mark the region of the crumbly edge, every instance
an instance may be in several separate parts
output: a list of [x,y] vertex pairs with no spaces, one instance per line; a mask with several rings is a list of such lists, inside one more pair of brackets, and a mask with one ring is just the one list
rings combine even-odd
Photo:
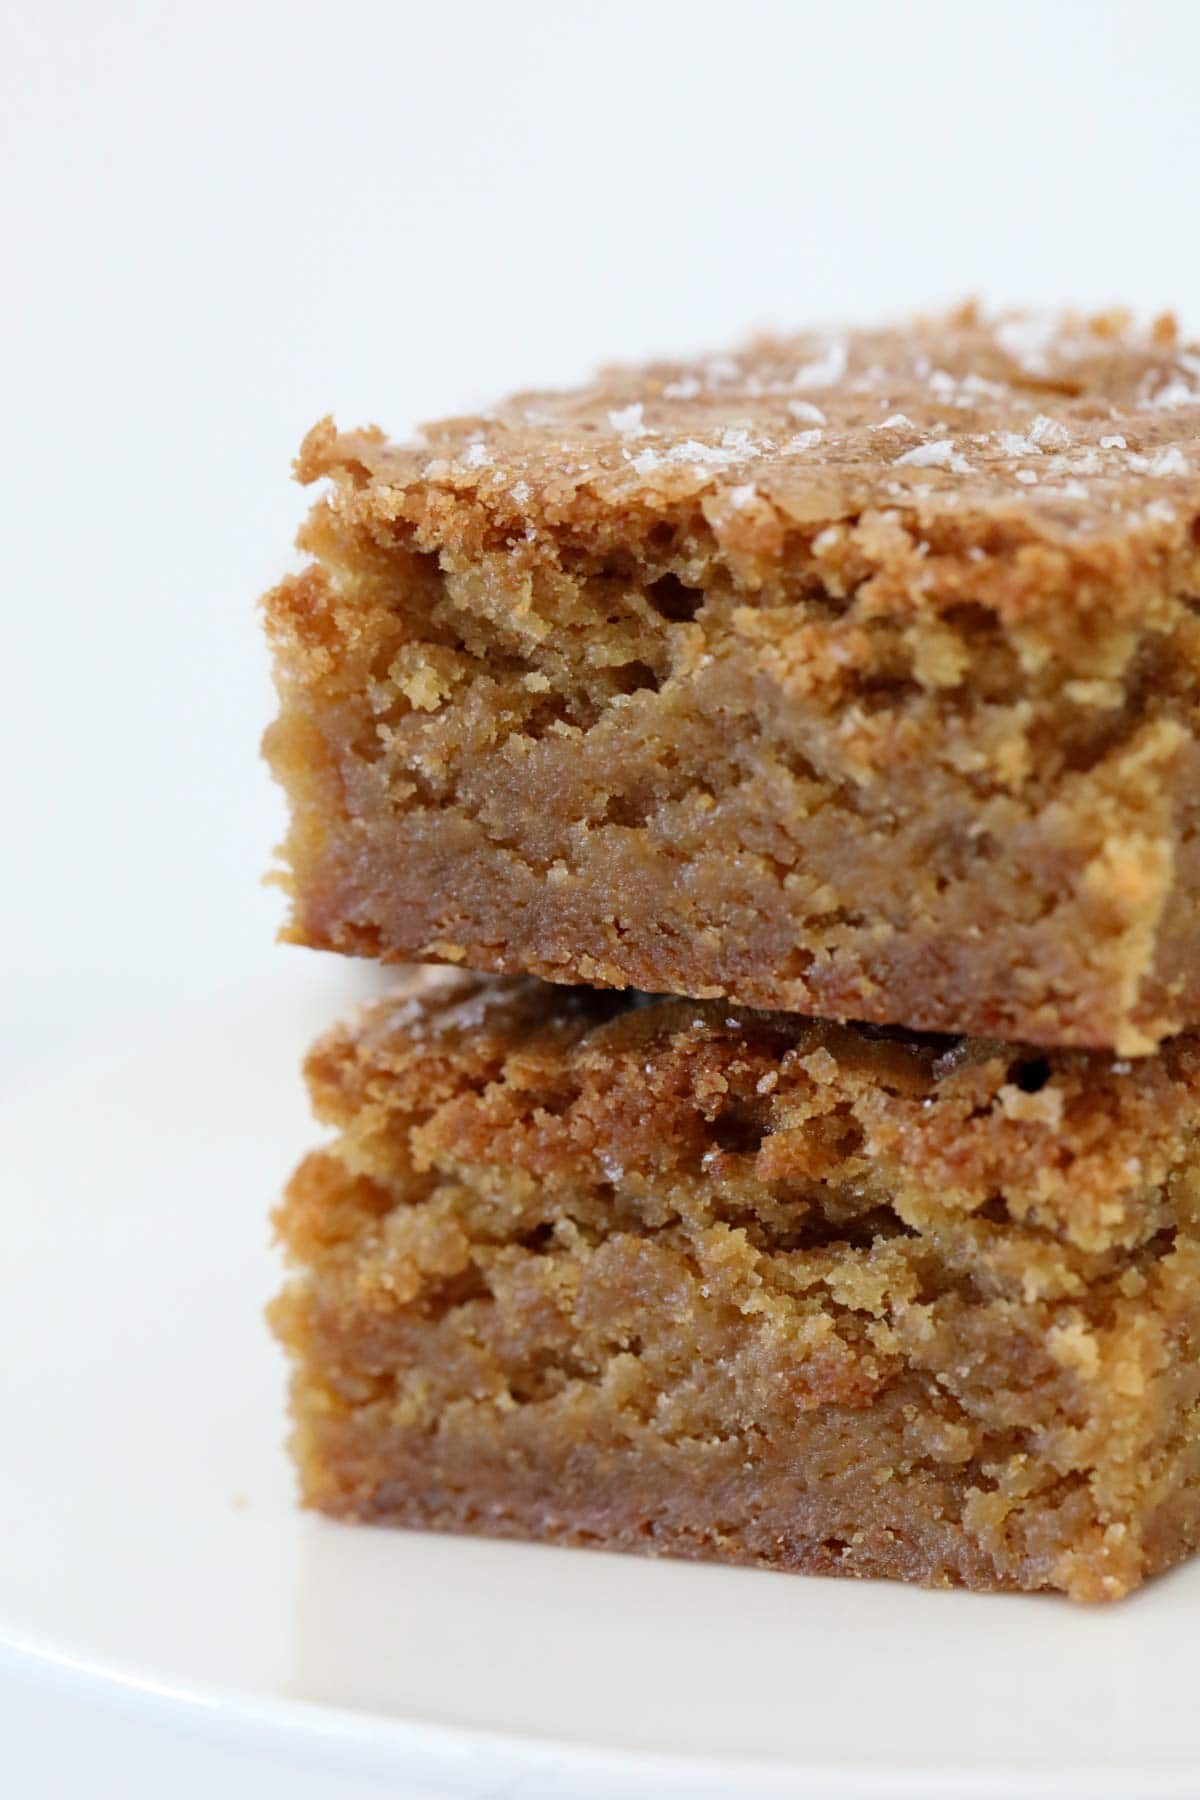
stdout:
[[[277,1327],[299,1357],[300,1452],[311,1498],[335,1511],[395,1517],[434,1501],[410,1490],[378,1502],[387,1466],[424,1453],[433,1485],[454,1441],[509,1442],[512,1454],[553,1459],[556,1431],[610,1429],[625,1417],[631,1473],[710,1432],[737,1439],[765,1482],[792,1432],[826,1462],[847,1432],[866,1445],[875,1426],[899,1459],[881,1517],[902,1518],[905,1487],[940,1482],[938,1506],[960,1509],[941,1574],[977,1585],[1060,1586],[1081,1598],[1112,1597],[1185,1552],[1195,1537],[1193,1434],[1200,1255],[1194,1220],[1190,1051],[1170,1070],[1158,1059],[1118,1078],[1069,1055],[1015,1083],[994,1046],[929,1046],[860,1034],[660,1004],[597,1015],[597,1000],[550,999],[536,984],[462,983],[438,1002],[401,1000],[315,1050],[309,1071],[319,1110],[343,1135],[299,1171],[279,1220],[291,1253],[306,1271],[277,1307]],[[1060,1157],[1068,1153],[1062,1195],[1099,1186],[1104,1250],[1081,1248],[1088,1208],[1039,1214],[1033,1198]],[[1143,1190],[1114,1239],[1127,1131],[1139,1141],[1148,1175],[1160,1154],[1171,1165],[1154,1204]],[[364,1443],[375,1450],[374,1492],[339,1489],[338,1456],[362,1459]],[[846,1552],[844,1573],[881,1571],[875,1542]],[[900,1386],[911,1414],[901,1429],[887,1412]],[[1115,1106],[1114,1137],[1104,1150],[1099,1116]]]
[[803,508],[790,513],[761,495],[753,505],[732,504],[716,483],[625,492],[563,472],[521,498],[478,471],[460,470],[451,478],[429,479],[393,469],[393,452],[378,431],[338,433],[327,419],[310,431],[295,466],[302,483],[327,482],[300,537],[301,548],[326,535],[325,521],[332,516],[345,540],[443,557],[453,568],[502,559],[519,571],[634,566],[656,576],[723,576],[765,603],[819,593],[833,601],[862,592],[873,607],[939,616],[958,604],[975,604],[1052,655],[1088,661],[1095,629],[1154,627],[1164,596],[1195,593],[1200,586],[1200,537],[1183,518],[1150,532],[1121,531],[1098,538],[1047,535],[1017,509],[1002,512],[944,505],[944,494],[902,496],[883,504],[850,498],[814,480]]
[[[656,985],[652,950],[623,969],[614,927],[601,943],[537,956],[535,943],[489,952],[484,924],[413,923],[406,941],[389,942],[386,835],[391,819],[444,812],[467,852],[518,860],[520,880],[570,898],[573,834],[641,830],[664,857],[712,829],[706,814],[747,771],[710,768],[711,750],[671,772],[653,747],[614,793],[572,794],[585,753],[629,765],[639,741],[693,731],[705,708],[732,708],[738,735],[762,708],[771,793],[747,795],[738,848],[761,867],[755,904],[802,919],[793,979],[784,954],[755,987],[713,973],[707,988],[756,1002],[1117,1047],[1138,1055],[1187,1022],[1195,1004],[1196,781],[1200,622],[1193,600],[1155,586],[1163,570],[1122,569],[1118,587],[1037,545],[937,544],[898,517],[862,519],[792,537],[771,581],[737,561],[695,511],[635,532],[633,520],[593,520],[544,541],[484,534],[458,496],[430,540],[383,508],[378,490],[346,481],[315,508],[303,539],[318,561],[266,597],[283,706],[267,748],[294,808],[284,859],[297,904],[291,930],[300,940],[368,954],[421,955],[573,979],[706,989],[681,961]],[[1011,946],[1031,993],[989,997],[989,1017],[922,1016],[887,992],[903,975],[872,982],[870,936],[857,936],[848,896],[807,870],[802,850],[767,817],[773,803],[810,819],[816,807],[895,835],[894,852],[934,920],[957,882],[962,912],[983,848],[994,842],[1031,859],[1020,930],[1037,932],[1038,884],[1071,904],[1044,970],[1020,937]],[[970,927],[947,919],[928,947],[914,945],[910,987],[937,987],[937,941],[965,943]],[[509,788],[526,821],[516,837],[497,800]],[[555,793],[572,795],[574,815],[553,831]],[[882,918],[902,972],[906,930]],[[375,894],[362,889],[377,817]],[[701,934],[688,956],[706,966]]]

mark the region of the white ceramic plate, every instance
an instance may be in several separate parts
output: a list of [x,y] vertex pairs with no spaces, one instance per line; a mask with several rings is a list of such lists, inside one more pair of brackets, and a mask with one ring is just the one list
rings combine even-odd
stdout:
[[130,1708],[162,1708],[200,1734],[393,1780],[398,1792],[518,1800],[642,1800],[658,1796],[1193,1796],[1200,1788],[1200,1746],[1194,1653],[1200,1622],[1200,1566],[1175,1574],[1118,1608],[1086,1611],[1052,1599],[985,1598],[333,1526],[296,1512],[281,1442],[283,1367],[259,1317],[278,1276],[264,1218],[291,1163],[313,1137],[296,1067],[301,1048],[345,993],[322,969],[245,1007],[41,1079],[0,1105],[0,1668],[84,1686]]

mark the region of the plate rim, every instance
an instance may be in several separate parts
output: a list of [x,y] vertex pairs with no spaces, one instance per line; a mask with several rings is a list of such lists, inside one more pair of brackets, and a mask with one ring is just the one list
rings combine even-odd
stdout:
[[1200,1782],[1200,1758],[1157,1765],[1103,1762],[1053,1768],[1035,1760],[990,1765],[797,1761],[793,1759],[689,1756],[655,1749],[616,1749],[570,1739],[450,1725],[355,1707],[217,1686],[69,1653],[0,1625],[0,1677],[23,1680],[216,1745],[295,1760],[315,1752],[326,1771],[377,1779],[400,1774],[439,1784],[428,1792],[446,1800],[485,1800],[502,1783],[554,1776],[556,1798],[612,1796],[612,1800],[647,1800],[647,1780],[655,1793],[691,1795],[812,1796],[812,1800],[1036,1800],[1129,1800],[1135,1782],[1138,1800],[1193,1800]]

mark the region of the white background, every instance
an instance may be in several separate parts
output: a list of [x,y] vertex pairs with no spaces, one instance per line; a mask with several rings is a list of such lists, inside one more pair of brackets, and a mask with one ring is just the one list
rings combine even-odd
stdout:
[[[89,0],[8,0],[0,11],[0,420],[3,877],[0,881],[0,1078],[23,1075],[76,1041],[181,1013],[264,978],[280,903],[257,884],[282,814],[254,753],[271,698],[252,600],[283,566],[303,503],[286,470],[303,431],[324,412],[402,432],[426,416],[465,408],[511,386],[572,380],[598,359],[719,344],[755,326],[879,316],[962,297],[1172,307],[1200,325],[1196,192],[1200,7],[1157,0],[878,0],[501,4],[104,4]],[[319,1797],[365,1792],[166,1740],[46,1696],[0,1689],[0,1788],[21,1800],[73,1795]]]

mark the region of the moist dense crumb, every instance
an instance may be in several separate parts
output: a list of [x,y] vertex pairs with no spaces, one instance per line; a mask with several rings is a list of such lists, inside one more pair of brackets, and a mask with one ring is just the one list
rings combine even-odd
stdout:
[[313,1048],[306,1069],[318,1115],[337,1135],[298,1169],[277,1219],[295,1271],[272,1316],[294,1359],[295,1448],[305,1501],[335,1516],[825,1572],[987,1588],[1060,1589],[1078,1599],[1115,1598],[1190,1552],[1200,1534],[1200,1244],[1196,1163],[1200,1046],[1184,1037],[1145,1060],[854,1028],[693,1000],[653,1000],[445,972],[382,998]]
[[299,458],[301,479],[331,478],[300,539],[315,560],[266,597],[282,706],[267,749],[293,807],[285,857],[295,940],[344,951],[743,1001],[768,1008],[1141,1053],[1200,1018],[1200,757],[1196,729],[1200,636],[1200,357],[1167,320],[986,318],[971,309],[904,328],[763,340],[733,355],[610,371],[579,393],[520,395],[480,417],[430,425],[420,446],[318,425]]

